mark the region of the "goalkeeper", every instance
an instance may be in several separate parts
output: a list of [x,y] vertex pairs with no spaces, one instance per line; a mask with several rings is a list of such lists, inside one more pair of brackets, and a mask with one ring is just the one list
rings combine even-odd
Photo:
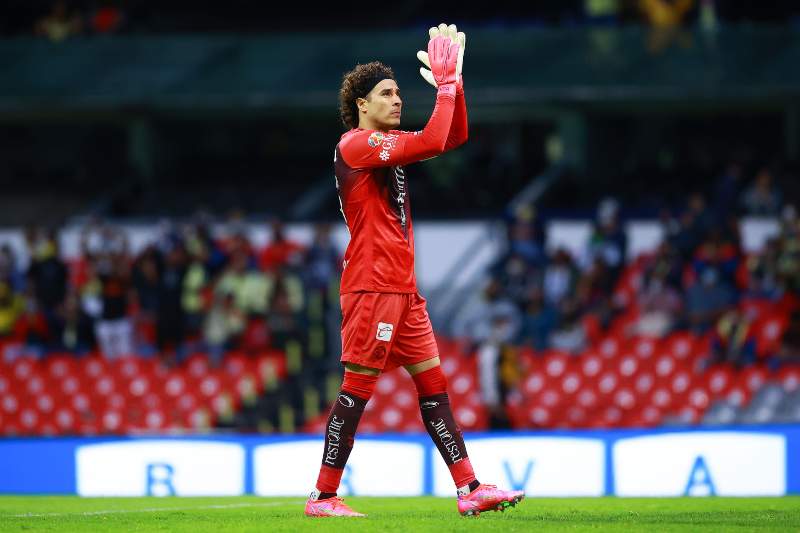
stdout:
[[414,269],[414,239],[410,205],[409,183],[403,166],[437,156],[464,143],[467,138],[467,115],[461,74],[465,37],[454,25],[431,28],[427,51],[417,55],[427,68],[419,69],[424,79],[437,88],[436,106],[424,130],[416,132],[399,131],[403,100],[391,69],[378,62],[360,65],[344,76],[340,92],[340,109],[343,122],[349,128],[336,147],[334,165],[341,210],[352,237],[345,254],[341,286],[343,361],[345,368],[343,385],[327,421],[322,462],[316,485],[304,509],[307,516],[365,516],[352,510],[336,495],[353,443],[358,423],[381,372],[402,366],[411,374],[417,390],[423,422],[452,475],[456,489],[458,511],[464,515],[476,515],[485,510],[501,510],[522,500],[523,491],[506,491],[478,482],[470,462],[460,429],[456,424],[449,403],[446,383],[424,298],[417,291]]

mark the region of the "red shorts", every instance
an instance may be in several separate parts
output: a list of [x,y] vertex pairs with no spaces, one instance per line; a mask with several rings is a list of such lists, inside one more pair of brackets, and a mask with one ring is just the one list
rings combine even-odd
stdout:
[[426,308],[426,300],[417,293],[395,293],[355,292],[341,295],[340,300],[343,314],[342,327],[342,354],[341,361],[386,371],[402,366],[418,363],[439,355],[430,320]]

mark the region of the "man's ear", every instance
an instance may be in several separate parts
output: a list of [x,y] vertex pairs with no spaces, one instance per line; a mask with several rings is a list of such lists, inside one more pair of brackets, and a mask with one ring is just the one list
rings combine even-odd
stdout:
[[357,98],[356,100],[356,104],[360,112],[364,113],[368,110],[367,109],[366,107],[368,102],[366,98]]

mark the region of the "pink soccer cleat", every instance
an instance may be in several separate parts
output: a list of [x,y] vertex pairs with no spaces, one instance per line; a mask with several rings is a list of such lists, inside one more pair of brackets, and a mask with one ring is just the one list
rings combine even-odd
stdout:
[[342,499],[338,497],[333,497],[320,500],[309,498],[306,503],[305,510],[305,515],[311,517],[365,517],[366,515],[354,511],[344,503]]
[[478,516],[481,512],[490,510],[497,511],[503,511],[510,506],[514,506],[524,498],[524,492],[515,490],[507,491],[498,489],[495,485],[481,484],[473,491],[467,495],[458,497],[458,509],[461,515],[466,516]]

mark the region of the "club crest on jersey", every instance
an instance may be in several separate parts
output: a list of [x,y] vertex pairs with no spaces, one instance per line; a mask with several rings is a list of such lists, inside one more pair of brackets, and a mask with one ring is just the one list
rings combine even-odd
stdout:
[[370,147],[374,148],[380,145],[383,141],[385,137],[385,133],[378,131],[372,133],[369,137],[367,142]]
[[392,336],[393,330],[393,325],[387,323],[379,322],[377,328],[376,339],[381,341],[388,342],[390,341]]

